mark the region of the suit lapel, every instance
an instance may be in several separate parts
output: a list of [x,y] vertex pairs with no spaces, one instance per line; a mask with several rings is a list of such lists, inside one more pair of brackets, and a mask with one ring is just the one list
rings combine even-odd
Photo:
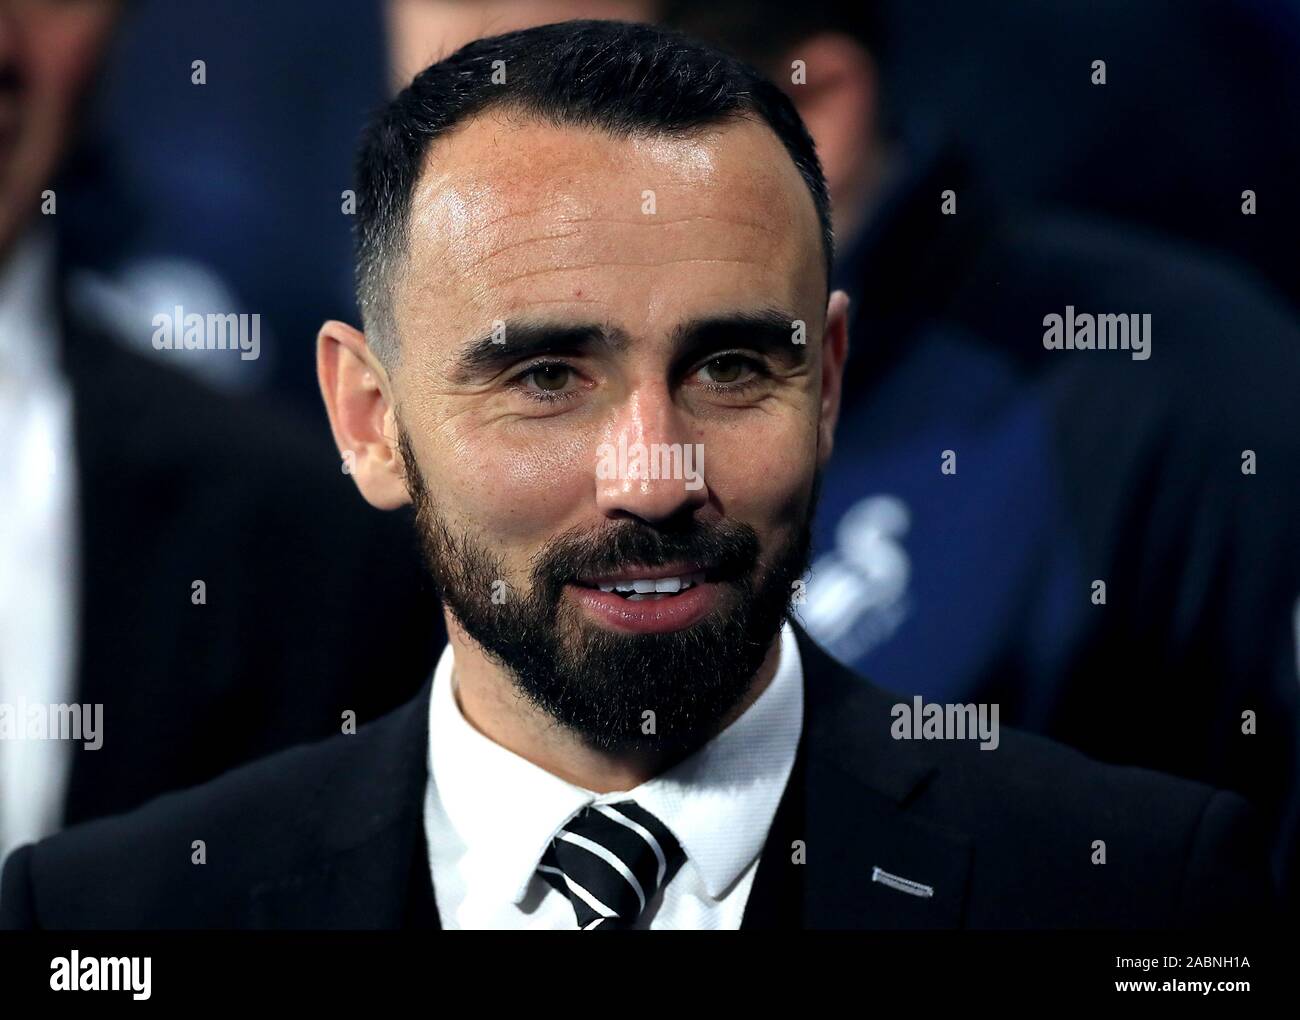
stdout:
[[805,721],[795,765],[766,842],[741,928],[947,928],[960,926],[971,857],[969,838],[931,823],[913,809],[936,768],[909,744],[889,739],[891,697],[835,663],[797,627],[805,685]]

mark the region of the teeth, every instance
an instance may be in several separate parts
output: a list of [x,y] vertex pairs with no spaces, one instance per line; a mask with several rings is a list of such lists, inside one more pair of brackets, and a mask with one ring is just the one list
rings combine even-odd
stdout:
[[630,598],[651,597],[662,594],[670,595],[679,593],[704,582],[704,572],[697,572],[689,575],[654,579],[637,579],[615,583],[600,583],[596,585],[601,592],[617,592]]

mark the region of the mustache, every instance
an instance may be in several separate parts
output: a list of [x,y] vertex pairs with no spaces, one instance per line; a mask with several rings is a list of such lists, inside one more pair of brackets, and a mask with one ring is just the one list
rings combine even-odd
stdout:
[[692,522],[688,527],[665,530],[632,521],[625,521],[596,532],[582,530],[561,535],[534,557],[533,580],[537,590],[555,594],[576,578],[611,573],[633,566],[653,568],[680,562],[695,564],[709,575],[711,580],[732,581],[749,577],[759,559],[760,543],[754,528],[740,522],[724,519],[713,523]]

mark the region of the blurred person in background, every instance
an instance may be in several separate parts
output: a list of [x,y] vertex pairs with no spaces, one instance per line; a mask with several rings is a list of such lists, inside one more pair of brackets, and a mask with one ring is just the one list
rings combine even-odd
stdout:
[[[442,639],[440,614],[419,573],[408,521],[367,514],[323,435],[267,407],[217,396],[179,373],[124,350],[69,301],[57,227],[66,216],[54,178],[122,6],[113,0],[0,0],[0,716],[0,853],[71,823],[130,808],[165,790],[195,784],[253,756],[343,729],[349,710],[363,720],[405,699],[425,677]],[[54,709],[87,705],[85,740],[45,739]],[[384,640],[362,638],[378,627]]]
[[[1295,224],[1300,222],[1300,130],[1300,4],[1287,0],[1002,0],[956,4],[949,0],[871,0],[886,44],[877,54],[890,115],[907,122],[937,117],[954,136],[990,191],[1009,200],[1098,213],[1241,257],[1300,309],[1300,275],[1295,254]],[[1093,80],[1098,59],[1105,63],[1106,83]],[[1249,190],[1252,211],[1242,210]]]
[[[322,315],[346,319],[356,314],[352,291],[351,230],[356,215],[348,198],[357,125],[397,88],[386,49],[390,19],[397,27],[392,36],[420,51],[469,39],[508,19],[562,20],[577,8],[592,8],[595,16],[636,17],[633,3],[547,0],[508,3],[323,0],[269,4],[237,0],[214,4],[172,0],[136,0],[126,8],[74,163],[66,167],[59,203],[68,223],[63,233],[71,296],[105,324],[119,341],[231,393],[272,391],[279,401],[326,429],[313,372],[311,343]],[[178,304],[201,313],[232,307],[261,314],[261,357],[247,361],[198,352],[181,360],[152,348],[147,326],[155,310]],[[191,83],[193,61],[203,61],[202,83]]]
[[[65,236],[75,284],[106,322],[130,323],[173,301],[203,310],[240,304],[263,314],[263,356],[255,362],[192,356],[179,366],[231,390],[270,389],[308,415],[320,416],[315,383],[299,366],[322,312],[345,318],[354,314],[349,257],[351,214],[343,211],[356,126],[437,41],[457,42],[500,24],[537,24],[571,16],[652,18],[630,0],[299,0],[293,2],[133,0],[99,88],[83,161],[67,178],[60,203],[77,212]],[[912,122],[935,116],[957,137],[991,192],[1018,202],[1053,202],[1115,216],[1241,255],[1300,304],[1300,284],[1287,225],[1300,219],[1300,195],[1290,185],[1300,171],[1300,134],[1269,129],[1300,119],[1300,6],[1252,0],[1185,0],[1137,5],[1121,0],[1000,0],[995,4],[954,4],[947,0],[872,0],[890,45],[876,56],[890,114]],[[171,83],[198,58],[205,62],[205,83],[180,91]],[[1106,86],[1092,85],[1090,64],[1103,57],[1109,66]],[[1241,215],[1241,193],[1250,188],[1258,197],[1258,215]],[[391,22],[395,38],[396,60],[385,60],[385,29]]]
[[[1132,761],[1235,787],[1258,801],[1274,822],[1279,870],[1296,855],[1296,451],[1279,418],[1295,373],[1294,324],[1273,298],[1238,268],[1104,222],[1035,214],[994,195],[1067,199],[1157,223],[1253,256],[1278,280],[1273,256],[1288,196],[1266,182],[1284,179],[1295,138],[1242,128],[1269,120],[1295,90],[1268,87],[1294,38],[1279,7],[1265,33],[1260,4],[1012,4],[966,8],[909,0],[830,7],[824,3],[679,4],[423,0],[313,3],[309,19],[296,5],[196,5],[145,1],[114,71],[106,126],[131,185],[149,193],[154,248],[180,247],[221,267],[289,336],[306,335],[321,313],[352,317],[347,217],[336,215],[359,109],[375,104],[401,75],[479,34],[574,17],[664,18],[722,41],[790,83],[790,60],[805,59],[808,84],[788,88],[816,137],[833,193],[841,256],[836,280],[853,294],[855,346],[847,380],[848,418],[823,502],[818,560],[804,620],[843,660],[918,693],[999,700],[1015,720],[1114,760]],[[1044,351],[1043,319],[1072,307],[1087,314],[1153,313],[1151,359],[1133,363],[1124,352]],[[155,54],[159,36],[218,67],[201,98],[158,87],[168,68]],[[282,361],[273,367],[276,392],[315,404],[315,380]],[[143,118],[167,149],[163,160],[125,144]],[[1261,180],[1261,216],[1234,218],[1241,188]],[[1086,52],[1110,59],[1111,84],[1092,86]],[[1211,61],[1206,36],[1250,55],[1250,61]],[[112,255],[112,235],[90,232],[100,257]],[[956,474],[941,474],[945,450],[954,452]],[[1239,177],[1239,187],[1215,201],[1216,187]],[[952,190],[954,215],[942,215],[942,192]],[[1257,475],[1241,473],[1251,450]]]
[[[800,618],[828,649],[858,670],[939,702],[999,702],[1006,719],[1110,761],[1141,765],[1239,790],[1265,811],[1272,824],[1276,874],[1295,898],[1300,588],[1300,439],[1293,408],[1300,385],[1300,334],[1292,311],[1240,264],[1102,220],[1032,212],[994,199],[942,123],[889,122],[878,68],[879,8],[872,4],[741,2],[699,3],[680,0],[659,9],[668,23],[735,51],[785,86],[815,138],[833,196],[838,255],[835,282],[854,298],[841,439],[825,479],[810,584]],[[1149,314],[1148,350],[1048,350],[1045,327],[1069,308],[1092,315]]]
[[[358,153],[358,290],[366,332],[334,320],[320,328],[318,370],[334,436],[362,494],[378,510],[416,504],[428,567],[444,596],[449,643],[419,697],[368,728],[280,754],[120,817],[88,824],[14,852],[4,870],[0,928],[513,928],[552,929],[1228,927],[1258,930],[1273,914],[1264,848],[1241,797],[1140,769],[1113,767],[980,716],[980,736],[950,721],[946,740],[902,740],[896,696],[849,672],[785,619],[806,561],[818,475],[831,454],[848,339],[848,296],[829,287],[833,245],[828,193],[812,141],[787,96],[752,68],[684,35],[624,22],[578,20],[477,40],[422,73],[371,122]],[[698,475],[601,466],[611,444],[680,449],[679,438],[709,450]],[[197,831],[221,849],[196,869],[189,844]],[[1110,868],[1096,860],[1102,836],[1113,846]]]

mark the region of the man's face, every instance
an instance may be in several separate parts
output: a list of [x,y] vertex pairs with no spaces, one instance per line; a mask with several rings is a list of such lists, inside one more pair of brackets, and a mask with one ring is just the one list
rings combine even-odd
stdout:
[[598,131],[548,126],[525,117],[488,113],[436,143],[413,198],[408,256],[392,294],[402,355],[391,381],[409,482],[434,574],[456,619],[485,650],[509,669],[524,693],[594,747],[694,747],[738,703],[767,653],[805,561],[813,486],[838,398],[840,354],[824,359],[825,274],[813,201],[780,143],[765,126],[744,120],[684,138],[616,139]]
[[117,14],[117,0],[0,0],[0,258],[6,253],[26,222],[38,212],[40,191],[48,187],[73,130],[77,103],[97,66]]

